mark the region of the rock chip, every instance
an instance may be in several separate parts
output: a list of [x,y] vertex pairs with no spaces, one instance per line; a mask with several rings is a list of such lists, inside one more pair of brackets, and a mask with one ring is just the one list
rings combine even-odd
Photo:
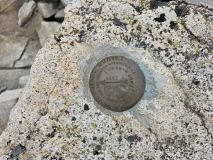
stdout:
[[42,20],[41,25],[40,29],[36,32],[38,32],[39,40],[42,47],[46,42],[46,40],[58,30],[60,26],[60,23],[54,22],[47,22],[43,21]]
[[60,0],[63,5],[66,6],[72,2],[74,0]]
[[6,36],[0,35],[0,49],[1,47],[0,54],[0,67],[13,67],[15,62],[21,57],[27,44],[28,40],[28,38],[20,36],[12,36],[8,37]]
[[[65,20],[57,32],[50,38],[39,52],[31,70],[30,81],[25,88],[16,106],[11,110],[10,121],[0,137],[0,159],[12,159],[14,153],[19,160],[30,159],[165,159],[209,159],[213,157],[212,149],[213,129],[212,113],[213,95],[212,67],[213,61],[212,19],[213,13],[206,7],[177,3],[164,5],[160,4],[154,9],[150,9],[150,4],[146,1],[137,0],[130,3],[126,0],[108,1],[94,1],[83,0],[75,1],[65,9]],[[142,99],[132,109],[121,112],[114,112],[103,108],[95,101],[90,92],[88,83],[92,69],[97,65],[106,65],[102,59],[119,55],[134,60],[143,72],[145,77],[145,91]],[[112,68],[107,70],[100,70],[110,76],[101,77],[100,85],[105,85],[99,94],[105,96],[115,89],[125,91],[126,84],[132,83],[135,88],[133,76],[135,70],[127,71],[127,81],[120,80],[111,82],[111,72],[126,72],[125,68],[132,68],[127,64],[118,61],[119,67],[115,67],[116,63],[111,63]],[[135,94],[128,91],[130,101]],[[119,105],[115,99],[108,99],[115,103],[115,107]],[[184,14],[180,14],[181,7]],[[17,153],[14,148],[18,149]]]
[[20,94],[21,94],[22,89],[16,89],[18,90],[13,90],[4,92],[1,94],[0,95],[0,111],[1,109],[0,116],[0,135],[4,129],[5,129],[9,118],[9,114],[11,110],[15,105],[18,99]]
[[19,26],[23,26],[31,17],[36,6],[36,3],[33,1],[28,1],[30,2],[25,2],[20,9],[18,15],[19,18],[18,23]]
[[21,58],[17,61],[16,61],[14,66],[17,68],[20,67],[30,67],[34,61],[38,51],[41,47],[40,42],[37,40],[32,40],[32,41],[30,40],[27,45],[25,50]]
[[62,9],[60,10],[56,13],[54,17],[57,21],[62,22],[64,19],[64,9]]
[[44,18],[48,18],[54,15],[58,10],[58,9],[55,3],[49,3],[43,2],[39,2],[37,5],[39,9],[39,10]]

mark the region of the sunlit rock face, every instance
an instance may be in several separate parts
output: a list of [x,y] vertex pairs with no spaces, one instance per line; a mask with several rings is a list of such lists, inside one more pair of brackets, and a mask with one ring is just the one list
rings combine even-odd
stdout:
[[[205,6],[197,6],[184,3],[171,3],[163,2],[153,3],[137,0],[131,3],[127,0],[115,1],[86,1],[73,1],[65,10],[65,20],[60,28],[47,42],[39,52],[31,70],[30,81],[22,93],[18,103],[11,111],[9,123],[0,138],[0,159],[17,159],[21,160],[28,159],[96,159],[209,159],[213,157],[212,148],[213,126],[212,122],[213,86],[212,66],[213,62],[213,38],[213,15],[212,8]],[[145,89],[142,99],[131,109],[121,112],[113,112],[102,107],[94,99],[88,86],[91,71],[98,62],[105,57],[114,55],[124,56],[135,61],[143,72],[145,79]]]

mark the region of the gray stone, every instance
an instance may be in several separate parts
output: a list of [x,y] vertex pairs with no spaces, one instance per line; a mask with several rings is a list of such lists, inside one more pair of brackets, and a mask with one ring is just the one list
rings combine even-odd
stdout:
[[51,3],[39,2],[37,5],[39,9],[39,10],[44,18],[48,18],[54,15],[58,10],[58,7],[57,9],[55,3]]
[[24,51],[23,55],[20,60],[19,60],[15,62],[15,66],[16,68],[19,67],[30,67],[34,61],[38,51],[41,47],[41,46],[38,40],[33,40],[35,41],[29,41],[27,46],[26,47],[25,51]]
[[62,9],[60,10],[56,13],[54,17],[57,21],[62,22],[64,19],[64,9]]
[[38,33],[39,39],[41,46],[45,46],[43,45],[47,42],[45,41],[58,30],[60,26],[60,23],[54,22],[48,22],[42,21],[41,24],[41,28],[37,31]]
[[[0,159],[4,160],[9,159],[13,148],[20,144],[27,148],[24,153],[18,152],[16,159],[22,160],[31,159],[76,159],[140,159],[196,159],[212,159],[213,115],[212,109],[213,99],[213,83],[212,79],[213,49],[212,11],[208,7],[179,3],[174,3],[162,6],[162,2],[156,9],[150,9],[149,1],[134,0],[136,1],[122,0],[111,1],[89,0],[77,0],[65,8],[66,19],[60,28],[47,42],[39,52],[31,70],[30,81],[20,96],[19,101],[10,113],[10,121],[0,137]],[[112,56],[124,56],[135,61],[143,72],[146,84],[144,95],[134,107],[124,112],[115,112],[105,109],[97,103],[90,92],[88,83],[91,71],[102,58]],[[124,63],[120,62],[123,67],[113,69],[124,71],[126,67]],[[184,14],[177,13],[184,10]],[[103,68],[102,72],[109,72]],[[135,72],[127,71],[131,74]]]
[[196,3],[202,3],[200,2],[211,5],[213,6],[213,1],[211,0],[187,0],[187,2]]
[[11,12],[9,11],[16,9],[14,10],[19,10],[19,9],[24,3],[28,1],[29,0],[1,0],[0,3],[0,13],[6,11]]
[[[18,12],[21,6],[19,8],[19,5],[16,5],[16,1],[18,3],[24,0],[16,0],[10,5],[10,7],[0,13],[0,22],[3,22],[1,23],[0,24],[0,34],[6,36],[12,36],[17,35],[29,38],[30,39],[37,39],[37,33],[35,32],[36,28],[40,27],[40,24],[43,19],[42,15],[39,13],[37,9],[35,10],[34,11],[29,23],[28,23],[22,27],[19,27],[18,23]],[[8,2],[5,2],[10,0],[1,0],[0,2],[0,6],[2,5],[2,1],[6,3],[5,4]],[[26,1],[28,0],[25,0]]]
[[61,0],[61,3],[65,6],[66,6],[74,0]]
[[18,15],[19,18],[18,23],[19,26],[23,26],[24,24],[28,22],[31,17],[36,6],[36,3],[33,1],[28,1],[30,2],[25,2],[20,9]]
[[13,90],[4,92],[1,94],[0,95],[0,111],[1,109],[0,116],[0,135],[5,128],[6,128],[9,117],[9,114],[12,108],[13,108],[17,101],[22,90],[23,89],[16,89],[18,90]]
[[5,86],[3,87],[1,87],[0,90],[0,94],[5,91],[6,91],[7,87]]
[[0,49],[1,47],[0,54],[0,67],[13,67],[15,62],[21,57],[27,44],[28,38],[23,37],[19,36],[12,36],[8,37],[1,35],[0,36]]
[[20,77],[19,82],[19,86],[20,88],[24,88],[28,82],[30,77],[29,75],[25,76]]
[[0,76],[1,80],[0,78],[1,83],[0,84],[0,88],[6,86],[8,90],[10,90],[17,89],[19,86],[19,81],[20,77],[24,76],[29,75],[30,71],[30,69],[11,69],[9,70],[0,70]]

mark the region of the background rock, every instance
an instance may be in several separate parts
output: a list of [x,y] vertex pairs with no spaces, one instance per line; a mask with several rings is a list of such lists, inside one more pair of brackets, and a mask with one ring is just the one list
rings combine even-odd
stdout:
[[19,87],[21,88],[25,87],[29,80],[30,76],[28,75],[26,76],[24,76],[20,77],[19,82]]
[[58,8],[57,8],[55,3],[51,3],[39,2],[37,5],[39,9],[39,10],[44,18],[48,18],[54,15],[58,10]]
[[0,90],[0,94],[6,90],[8,88],[5,86],[3,87],[1,87]]
[[[18,12],[20,8],[16,8],[16,5],[14,8],[14,5],[12,5],[8,8],[11,8],[11,11],[7,10],[6,10],[0,14],[0,21],[4,23],[1,23],[0,25],[1,29],[0,30],[0,34],[6,36],[12,36],[17,35],[29,38],[29,39],[33,40],[37,39],[37,36],[36,29],[39,28],[41,21],[43,20],[42,17],[38,11],[39,10],[34,10],[34,13],[31,18],[30,23],[28,23],[24,26],[23,27],[19,27],[18,23]],[[15,0],[17,1],[19,0]]]
[[17,36],[5,37],[7,36],[0,35],[0,40],[1,38],[0,45],[0,49],[1,47],[0,54],[0,67],[13,67],[15,62],[20,59],[24,51],[28,41],[28,38]]
[[66,6],[74,0],[60,0],[63,5]]
[[54,17],[57,21],[62,22],[64,19],[64,9],[62,9],[58,11],[54,16]]
[[18,15],[19,18],[18,23],[19,26],[23,26],[31,17],[36,6],[35,2],[33,1],[29,1],[31,2],[25,2],[20,9]]
[[0,88],[6,86],[8,90],[11,90],[19,88],[19,78],[26,75],[29,75],[30,71],[30,69],[12,69],[8,70],[4,69],[6,70],[0,70],[0,75],[1,79]]
[[211,5],[213,6],[213,1],[211,0],[187,0],[187,2],[196,3],[200,3],[200,2]]
[[54,22],[48,22],[42,21],[41,24],[41,28],[36,32],[38,32],[39,40],[42,47],[46,42],[47,39],[52,35],[59,29],[60,23]]
[[38,40],[32,40],[34,41],[29,41],[23,54],[21,58],[17,61],[16,61],[14,66],[16,67],[14,68],[25,67],[30,67],[34,61],[37,53],[40,48],[41,48],[40,44]]
[[0,116],[0,135],[4,129],[5,129],[9,118],[9,114],[11,110],[16,103],[22,90],[23,89],[16,89],[18,90],[7,91],[1,94],[0,95],[0,111],[1,109]]
[[[14,89],[22,87],[26,84],[27,79],[24,79],[24,77],[20,78],[22,76],[29,75],[29,70],[36,55],[41,46],[38,37],[37,31],[41,26],[41,21],[43,21],[43,18],[37,7],[35,8],[35,2],[37,3],[39,1],[15,0],[0,0],[0,21],[3,23],[0,23],[0,45],[1,49],[0,54],[0,92],[4,92],[7,89]],[[58,10],[63,8],[63,5],[57,0],[45,1],[54,5],[54,10]],[[31,19],[27,23],[27,18],[28,20],[33,10],[34,9]],[[25,4],[31,4],[31,7],[29,7]],[[22,15],[24,14],[28,11],[27,15]],[[7,117],[10,115],[6,115],[3,117]],[[52,15],[52,20],[55,20]],[[19,27],[20,24],[23,27]],[[17,68],[23,68],[22,70]],[[50,20],[49,18],[45,20]]]
[[27,1],[28,0],[1,0],[0,3],[0,13],[6,11],[10,11],[16,9],[14,10],[18,10],[23,4],[23,3]]

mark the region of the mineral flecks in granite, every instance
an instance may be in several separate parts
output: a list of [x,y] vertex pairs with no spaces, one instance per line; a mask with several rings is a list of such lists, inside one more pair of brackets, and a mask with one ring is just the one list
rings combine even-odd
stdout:
[[[57,33],[51,37],[40,51],[32,68],[30,81],[23,92],[19,101],[11,112],[9,124],[0,137],[0,151],[1,159],[13,158],[26,159],[134,159],[211,159],[213,155],[212,148],[213,131],[212,122],[212,107],[213,99],[212,88],[213,84],[212,73],[212,39],[209,35],[213,35],[212,24],[212,8],[185,4],[189,11],[185,16],[177,15],[175,8],[183,3],[161,5],[154,9],[150,9],[149,1],[135,1],[131,4],[127,1],[83,1],[75,1],[65,9],[65,20]],[[101,108],[87,95],[83,91],[87,85],[84,79],[85,70],[91,66],[91,59],[100,58],[108,53],[111,47],[123,49],[128,56],[137,59],[150,83],[146,87],[145,95],[133,109],[120,113],[107,112]],[[17,156],[13,156],[14,147],[25,148]],[[161,22],[157,20],[163,14],[165,19]],[[108,50],[100,50],[108,45]],[[98,55],[94,54],[93,50],[98,50]]]

